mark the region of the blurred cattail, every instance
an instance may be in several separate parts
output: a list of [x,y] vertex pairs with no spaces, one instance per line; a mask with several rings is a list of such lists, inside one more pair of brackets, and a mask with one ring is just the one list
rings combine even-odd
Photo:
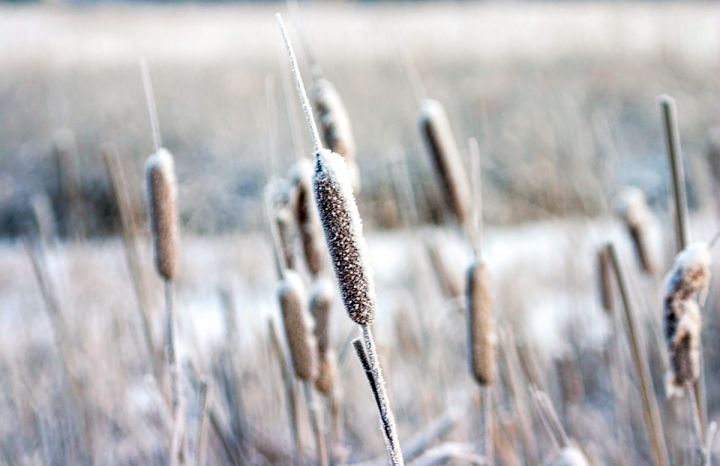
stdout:
[[267,186],[266,191],[269,201],[271,219],[277,236],[277,240],[285,267],[294,270],[296,269],[295,243],[296,229],[292,200],[292,186],[286,180],[278,179],[274,179]]
[[312,332],[312,326],[306,311],[306,298],[304,288],[300,278],[294,271],[286,270],[278,288],[278,297],[280,304],[286,336],[294,369],[297,377],[302,380],[308,382],[314,381],[318,375],[317,344]]
[[655,269],[655,265],[650,250],[648,234],[649,222],[652,215],[647,205],[645,195],[640,189],[633,187],[626,187],[620,193],[618,197],[617,210],[619,215],[622,219],[631,237],[635,251],[643,271],[649,274],[653,273]]
[[478,384],[485,386],[493,384],[495,374],[495,329],[491,306],[488,270],[484,263],[476,261],[469,268],[467,274],[467,299],[470,365],[472,373]]
[[556,458],[545,464],[548,466],[589,466],[589,462],[583,452],[575,446],[566,446],[560,450]]
[[318,355],[320,363],[320,372],[316,384],[317,389],[326,396],[332,396],[335,382],[336,365],[335,356],[330,345],[330,319],[332,307],[332,300],[334,292],[332,285],[327,279],[320,279],[312,287],[310,293],[310,312],[315,321],[315,335],[317,340],[318,350]]
[[155,265],[160,276],[169,281],[174,279],[178,270],[178,259],[179,237],[177,211],[177,185],[173,157],[166,149],[160,148],[148,158],[146,165],[146,176],[148,203],[148,210],[152,235]]
[[79,210],[81,206],[81,185],[79,165],[79,155],[75,135],[71,129],[62,129],[55,132],[53,150],[58,178],[59,212],[61,234],[77,239],[84,235],[83,215]]
[[360,183],[359,171],[355,157],[356,148],[350,119],[340,96],[334,85],[327,79],[321,78],[316,80],[311,91],[311,96],[326,146],[332,151],[342,156],[345,160],[348,166],[353,189],[358,191]]
[[697,380],[700,374],[700,350],[701,318],[699,305],[695,300],[696,296],[703,302],[706,295],[710,279],[710,255],[706,243],[698,242],[690,245],[677,256],[674,264],[666,280],[666,288],[663,302],[664,308],[664,325],[670,359],[670,372],[667,378],[667,390],[669,396],[682,393],[684,389]]
[[716,127],[711,129],[708,135],[707,142],[707,150],[706,154],[707,160],[713,179],[714,186],[720,186],[720,127]]
[[600,297],[600,301],[603,309],[606,313],[611,314],[613,310],[612,279],[612,272],[610,258],[605,248],[600,248],[597,253],[597,262],[598,286]]
[[336,381],[337,365],[335,353],[331,348],[323,354],[320,360],[319,374],[315,384],[318,391],[327,397],[333,397]]
[[459,152],[451,131],[449,123],[444,109],[439,102],[432,100],[426,100],[420,110],[419,124],[427,149],[431,156],[435,170],[442,186],[442,190],[447,206],[460,224],[464,224],[469,220],[471,192]]
[[429,236],[423,237],[423,245],[435,275],[442,291],[446,298],[450,299],[462,296],[463,292],[462,275],[454,269],[450,269],[441,252],[442,243]]
[[362,226],[357,206],[353,195],[346,163],[342,157],[322,148],[316,155],[314,182],[315,196],[331,259],[333,263],[345,307],[351,319],[359,325],[368,325],[374,320],[375,294],[373,279],[367,263],[367,249],[362,231]]
[[292,168],[291,180],[294,187],[293,210],[307,267],[312,276],[317,276],[323,269],[323,257],[320,240],[320,227],[318,223],[317,208],[313,199],[312,184],[313,165],[307,158],[301,158]]

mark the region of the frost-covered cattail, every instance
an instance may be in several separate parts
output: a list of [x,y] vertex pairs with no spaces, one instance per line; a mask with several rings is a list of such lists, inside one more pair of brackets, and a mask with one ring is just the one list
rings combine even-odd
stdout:
[[469,345],[470,367],[473,375],[478,383],[483,386],[492,385],[495,374],[495,328],[491,305],[488,270],[484,263],[475,260],[470,266],[467,273],[468,341]]
[[320,227],[318,220],[317,208],[313,196],[312,185],[313,165],[307,158],[301,158],[293,167],[291,175],[291,181],[294,187],[293,206],[295,221],[300,237],[303,253],[308,269],[313,277],[317,276],[323,269],[323,259],[322,246],[320,238]]
[[300,277],[294,272],[290,270],[286,270],[283,278],[279,284],[277,293],[281,308],[284,327],[294,369],[297,377],[305,382],[312,382],[318,377],[317,343],[313,334],[312,324],[307,313],[305,291]]
[[360,181],[359,172],[355,158],[356,148],[350,119],[342,100],[335,86],[328,79],[320,78],[315,81],[311,91],[311,96],[326,146],[332,151],[342,156],[348,165],[352,186],[355,191],[359,190]]
[[148,209],[153,245],[155,265],[160,276],[169,281],[174,279],[178,270],[178,259],[179,237],[177,210],[177,184],[173,157],[167,149],[160,148],[148,158],[146,165],[146,177],[148,204]]
[[442,187],[442,192],[448,207],[459,223],[465,224],[470,218],[471,193],[469,185],[458,149],[452,134],[445,110],[439,102],[432,100],[427,100],[422,106],[420,111],[419,124],[427,149],[432,159],[434,167]]
[[295,240],[297,233],[293,208],[292,197],[293,190],[291,184],[285,180],[279,179],[275,179],[268,184],[266,194],[269,198],[269,202],[271,210],[270,214],[272,219],[285,266],[289,269],[296,269]]
[[631,237],[635,251],[643,271],[647,273],[653,273],[655,266],[650,250],[648,234],[649,223],[652,215],[647,205],[645,195],[640,189],[633,187],[627,187],[622,190],[618,196],[617,207],[617,212],[622,219]]
[[589,462],[582,451],[576,447],[572,446],[566,446],[560,450],[556,458],[546,464],[546,466],[589,466]]
[[664,301],[664,326],[670,361],[670,372],[667,378],[667,387],[668,395],[681,394],[684,388],[698,379],[700,372],[700,349],[701,319],[700,308],[696,299],[704,302],[710,279],[710,254],[706,243],[698,242],[690,245],[677,256],[674,264],[666,280]]
[[345,307],[351,319],[359,325],[367,325],[373,322],[375,306],[375,292],[373,278],[368,264],[367,249],[362,230],[362,225],[356,202],[353,195],[347,165],[341,156],[322,148],[316,156],[315,172],[313,181],[315,196],[330,256],[333,264]]

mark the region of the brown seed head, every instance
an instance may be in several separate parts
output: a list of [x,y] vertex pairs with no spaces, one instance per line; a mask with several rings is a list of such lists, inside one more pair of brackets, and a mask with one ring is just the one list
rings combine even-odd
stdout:
[[315,320],[315,333],[318,344],[318,350],[321,357],[330,350],[330,320],[333,302],[334,290],[332,283],[326,279],[319,279],[312,287],[310,293],[310,312]]
[[317,208],[313,198],[312,179],[313,167],[309,160],[302,158],[293,167],[291,179],[294,188],[293,203],[293,209],[295,220],[299,233],[306,263],[311,275],[315,277],[322,271],[324,263],[320,237],[320,226],[318,220]]
[[374,317],[375,303],[375,294],[374,285],[367,257],[366,246],[359,214],[350,183],[347,167],[343,157],[324,149],[316,154],[315,174],[313,182],[316,201],[330,255],[345,307],[351,319],[359,325],[366,325],[371,323]]
[[327,397],[331,397],[333,395],[336,381],[337,371],[337,364],[334,351],[330,350],[321,357],[319,376],[316,381],[316,387],[321,393]]
[[172,280],[177,276],[178,264],[179,234],[177,212],[177,185],[173,157],[167,149],[161,148],[148,158],[146,165],[146,185],[148,201],[148,209],[153,245],[155,265],[160,276],[167,280]]
[[297,232],[294,215],[294,209],[292,201],[292,196],[293,192],[292,187],[286,180],[276,179],[271,182],[266,188],[272,210],[272,216],[277,234],[277,240],[279,244],[285,265],[289,269],[296,269],[295,240]]
[[481,262],[475,262],[468,268],[467,279],[467,296],[470,366],[472,373],[479,384],[484,386],[492,384],[495,376],[495,328],[494,319],[491,307],[491,300],[489,286],[489,275],[486,265]]
[[306,298],[301,279],[294,271],[287,270],[278,287],[278,297],[280,304],[285,332],[296,376],[303,381],[312,382],[317,378],[318,371],[317,345],[312,330],[312,325],[306,311]]
[[471,192],[459,152],[451,131],[447,117],[443,107],[438,101],[428,100],[422,106],[419,119],[419,125],[428,151],[431,156],[436,173],[442,187],[442,191],[448,208],[460,223],[464,224],[469,220]]
[[322,78],[316,80],[311,91],[311,96],[320,125],[326,146],[332,151],[343,156],[350,167],[354,164],[356,148],[350,119],[340,96],[334,85],[326,79]]
[[649,222],[652,215],[647,205],[645,195],[640,189],[633,187],[625,187],[618,196],[617,207],[618,215],[621,217],[631,237],[635,251],[643,271],[647,273],[653,273],[655,266],[650,250],[648,235]]

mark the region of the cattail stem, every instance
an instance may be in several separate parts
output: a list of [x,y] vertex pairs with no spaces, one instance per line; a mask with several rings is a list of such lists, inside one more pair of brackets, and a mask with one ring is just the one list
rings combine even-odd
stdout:
[[162,143],[159,126],[159,121],[157,111],[152,83],[147,62],[144,58],[141,58],[139,63],[140,67],[143,85],[150,122],[155,152],[162,147]]
[[312,426],[316,442],[316,451],[319,463],[320,466],[328,466],[329,462],[322,416],[313,390],[310,382],[305,381],[303,384],[304,392]]
[[661,96],[659,100],[662,112],[664,132],[672,180],[674,205],[676,228],[676,242],[678,251],[684,250],[690,241],[688,225],[688,214],[682,153],[680,148],[679,133],[677,121],[675,102],[670,96]]
[[693,387],[691,384],[686,384],[685,389],[685,396],[688,402],[688,410],[690,417],[693,435],[691,444],[693,449],[691,457],[692,457],[691,464],[701,466],[709,466],[709,452],[705,449],[701,423],[698,409],[698,405]]
[[486,464],[490,465],[494,464],[492,427],[491,396],[491,385],[486,386],[480,386],[481,406],[481,417],[480,421],[481,427],[481,455],[485,458]]
[[302,457],[303,451],[300,435],[299,419],[292,374],[289,364],[282,346],[278,330],[274,319],[268,319],[271,344],[279,363],[284,386],[288,409],[289,425],[291,434],[295,448],[295,457],[298,458]]
[[296,87],[301,103],[302,109],[306,119],[306,123],[310,131],[314,148],[313,152],[318,152],[322,148],[322,144],[319,132],[312,113],[312,109],[307,95],[299,69],[297,59],[283,23],[282,16],[277,12],[276,18],[291,64],[291,68]]
[[635,312],[631,303],[626,281],[614,244],[608,243],[605,247],[609,254],[623,305],[626,327],[636,374],[640,383],[640,390],[643,406],[643,416],[651,445],[656,466],[669,466],[668,453],[656,398],[653,390],[640,330],[635,320]]
[[400,466],[404,465],[404,461],[397,435],[393,413],[390,408],[382,372],[377,357],[377,352],[371,329],[368,325],[361,325],[364,345],[360,340],[354,340],[353,345],[365,372],[376,400],[390,461],[393,466]]
[[170,465],[177,465],[184,464],[183,445],[183,414],[182,416],[183,404],[181,398],[181,393],[179,375],[179,366],[176,349],[175,326],[173,296],[173,284],[171,280],[165,280],[164,285],[166,308],[166,354],[170,387],[170,402],[173,421],[173,428],[170,453]]

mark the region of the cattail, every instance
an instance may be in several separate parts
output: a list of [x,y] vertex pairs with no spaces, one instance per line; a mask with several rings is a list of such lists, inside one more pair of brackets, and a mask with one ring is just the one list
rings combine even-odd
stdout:
[[600,248],[597,253],[597,261],[598,283],[601,304],[604,311],[610,315],[613,311],[612,278],[612,268],[610,258],[605,248]]
[[357,192],[360,182],[359,172],[355,158],[356,148],[350,119],[342,100],[335,86],[327,79],[321,78],[316,80],[311,91],[311,96],[326,146],[332,151],[342,156],[345,160],[348,166],[353,189]]
[[334,291],[332,284],[326,279],[320,279],[312,287],[310,293],[310,312],[315,321],[315,334],[317,339],[318,351],[321,356],[325,354],[330,348],[330,320]]
[[286,180],[276,179],[268,184],[266,190],[270,205],[271,211],[270,213],[274,226],[285,267],[294,270],[296,269],[295,250],[296,226],[294,220],[294,215],[292,201],[292,187]]
[[426,100],[420,111],[419,125],[428,151],[431,155],[434,166],[442,186],[442,190],[447,206],[460,224],[465,224],[470,218],[470,201],[471,197],[470,190],[458,149],[451,132],[449,123],[444,109],[439,102],[432,100]]
[[314,278],[323,270],[323,256],[319,237],[320,227],[317,221],[318,217],[317,210],[313,197],[312,188],[312,175],[313,169],[312,164],[307,158],[301,158],[293,167],[291,179],[294,188],[293,203],[293,209],[295,220],[299,233],[304,257],[309,271]]
[[625,224],[628,231],[631,237],[635,251],[643,271],[650,274],[656,269],[650,251],[648,235],[648,226],[652,215],[647,205],[645,195],[640,189],[633,187],[627,187],[619,194],[618,199],[617,211]]
[[677,256],[674,264],[666,280],[666,289],[663,302],[664,308],[664,325],[670,360],[670,372],[667,377],[667,391],[669,396],[683,393],[684,389],[697,380],[700,374],[700,351],[701,318],[699,305],[695,300],[696,296],[703,302],[707,293],[710,279],[710,255],[706,243],[698,242],[690,245]]
[[280,282],[278,288],[278,295],[287,339],[296,376],[303,381],[310,382],[315,380],[318,373],[317,350],[317,344],[312,332],[312,326],[306,311],[306,298],[301,279],[296,273],[290,270],[286,270],[283,278]]
[[362,225],[357,206],[353,195],[346,163],[342,157],[325,149],[321,149],[316,156],[314,183],[314,192],[330,255],[335,271],[346,310],[353,321],[360,325],[367,325],[373,322],[375,306],[375,293],[373,279],[367,263],[367,249],[362,231]]
[[575,446],[567,446],[562,448],[555,459],[546,464],[549,466],[589,466],[589,462],[583,452]]
[[488,269],[484,263],[476,261],[469,268],[467,274],[467,299],[470,366],[472,373],[478,383],[483,386],[492,385],[495,374],[495,330],[490,297]]
[[178,269],[178,259],[179,237],[177,211],[177,185],[173,157],[167,149],[160,148],[148,158],[146,165],[146,176],[149,216],[152,235],[155,265],[159,275],[169,281],[176,277]]
[[337,371],[337,365],[335,353],[331,348],[322,355],[320,362],[319,374],[315,384],[318,391],[327,397],[332,397],[334,393]]

